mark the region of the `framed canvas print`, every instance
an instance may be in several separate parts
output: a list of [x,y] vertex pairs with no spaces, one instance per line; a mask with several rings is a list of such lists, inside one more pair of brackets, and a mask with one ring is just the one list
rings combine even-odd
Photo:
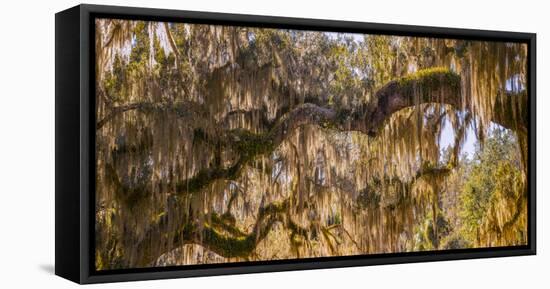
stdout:
[[56,13],[56,274],[79,283],[89,283],[382,264],[535,254],[535,34],[242,15],[89,5],[82,5]]

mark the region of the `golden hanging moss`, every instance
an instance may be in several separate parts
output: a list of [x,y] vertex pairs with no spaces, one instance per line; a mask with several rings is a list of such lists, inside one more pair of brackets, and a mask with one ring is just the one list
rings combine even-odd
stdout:
[[95,263],[98,270],[128,268],[385,253],[438,249],[520,245],[525,244],[527,233],[527,90],[527,52],[525,44],[322,32],[243,27],[101,19],[96,21],[96,182]]

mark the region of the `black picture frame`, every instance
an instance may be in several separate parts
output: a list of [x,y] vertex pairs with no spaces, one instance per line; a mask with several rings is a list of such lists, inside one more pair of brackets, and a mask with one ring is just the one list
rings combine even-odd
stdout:
[[[261,16],[108,6],[83,4],[57,13],[55,19],[55,130],[56,153],[55,180],[56,185],[55,202],[55,274],[78,283],[93,283],[234,274],[374,265],[527,255],[536,255],[536,33],[522,33],[418,26]],[[529,160],[528,191],[528,245],[523,246],[367,255],[237,263],[130,269],[97,272],[94,268],[95,155],[95,113],[94,26],[95,17],[106,17],[127,19],[254,26],[259,27],[287,28],[325,31],[468,39],[476,40],[522,42],[528,45]]]

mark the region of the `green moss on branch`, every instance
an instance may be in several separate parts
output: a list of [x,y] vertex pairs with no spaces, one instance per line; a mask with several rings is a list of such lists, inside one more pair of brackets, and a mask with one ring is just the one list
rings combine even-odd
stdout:
[[440,67],[433,68],[429,68],[420,70],[414,73],[408,75],[397,80],[397,82],[402,88],[417,87],[421,87],[426,89],[444,87],[442,86],[448,87],[452,89],[460,89],[461,80],[459,75],[446,68]]

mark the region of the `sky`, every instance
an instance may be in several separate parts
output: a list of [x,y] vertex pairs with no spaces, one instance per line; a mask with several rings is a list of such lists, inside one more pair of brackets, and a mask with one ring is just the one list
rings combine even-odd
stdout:
[[[465,153],[468,158],[471,159],[473,158],[475,152],[475,148],[477,140],[476,134],[474,129],[471,125],[466,130],[466,138],[464,143],[462,147],[461,154]],[[445,119],[441,135],[440,142],[440,148],[443,149],[449,146],[454,146],[454,130],[449,120]]]
[[338,39],[339,36],[349,37],[353,38],[356,42],[360,43],[364,41],[364,38],[365,34],[353,33],[348,33],[330,32],[325,32],[323,33],[329,37],[329,39],[333,40]]

